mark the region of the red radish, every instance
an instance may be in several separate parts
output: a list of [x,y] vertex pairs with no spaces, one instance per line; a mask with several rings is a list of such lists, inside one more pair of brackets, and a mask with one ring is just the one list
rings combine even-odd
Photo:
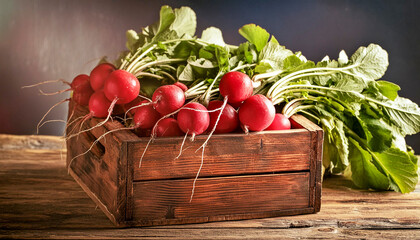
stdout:
[[241,102],[248,98],[252,95],[253,89],[252,82],[248,75],[241,72],[227,72],[221,79],[219,85],[220,94],[224,97],[227,96],[228,98],[228,102],[233,104]]
[[90,76],[90,84],[93,90],[96,91],[102,89],[104,86],[105,81],[109,74],[115,70],[115,67],[111,64],[107,63],[103,63],[98,65],[91,71]]
[[158,122],[156,128],[156,136],[159,137],[164,137],[181,136],[184,134],[183,133],[179,127],[177,120],[172,118],[167,118]]
[[188,87],[184,84],[180,82],[175,82],[173,85],[177,86],[183,90],[184,92],[188,90]]
[[258,94],[250,97],[240,106],[239,111],[239,119],[246,129],[253,131],[261,131],[267,128],[273,122],[275,115],[275,107],[269,99],[263,95]]
[[[228,133],[233,131],[236,130],[239,125],[239,121],[238,114],[234,108],[230,105],[226,104],[215,130],[215,133]],[[209,129],[213,129],[214,126],[220,113],[220,111],[221,110],[213,112],[209,112],[210,118],[210,120]],[[216,100],[214,101],[210,101],[208,106],[207,108],[209,111],[214,110],[222,107],[223,105],[223,101]]]
[[88,105],[90,96],[92,95],[94,91],[92,89],[90,85],[89,76],[85,74],[81,74],[77,76],[76,76],[70,85],[72,90],[73,90],[72,98],[75,102],[79,104],[79,105],[86,106]]
[[156,89],[152,97],[153,104],[156,110],[163,116],[173,112],[177,110],[183,106],[185,102],[185,95],[183,90],[179,87],[175,85],[165,85]]
[[266,130],[286,130],[291,128],[291,123],[289,119],[285,116],[282,114],[278,113],[274,115],[276,116],[275,117],[273,121],[270,126],[265,129]]
[[[160,118],[160,114],[154,109],[152,105],[145,105],[137,108],[137,109],[134,116],[134,122],[135,128],[147,129],[151,129],[156,123]],[[141,104],[145,104],[150,102],[146,100],[145,100],[141,102],[139,103]]]
[[130,111],[127,113],[134,115],[137,109],[138,108],[132,108],[141,104],[139,103],[143,101],[141,97],[137,96],[139,97],[137,97],[132,101],[128,103],[123,105],[124,112]]
[[198,135],[204,132],[208,128],[210,121],[210,117],[208,111],[204,106],[199,103],[195,102],[190,102],[183,107],[179,112],[177,118],[178,123],[180,128],[183,132],[193,136]]
[[291,123],[291,128],[294,129],[302,129],[303,127],[298,123],[292,119],[289,119]]
[[109,114],[109,109],[111,105],[111,101],[108,100],[105,95],[103,90],[99,90],[99,91],[94,92],[90,98],[89,102],[89,106],[90,114],[93,117],[104,118],[108,116]]
[[104,92],[106,97],[111,101],[116,101],[117,104],[124,104],[128,103],[132,101],[139,95],[140,89],[140,84],[137,78],[133,74],[128,72],[124,70],[114,70],[108,77],[105,82],[104,87]]

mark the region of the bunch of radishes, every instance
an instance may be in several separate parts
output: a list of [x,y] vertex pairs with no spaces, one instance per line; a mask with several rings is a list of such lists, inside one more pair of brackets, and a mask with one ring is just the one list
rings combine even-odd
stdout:
[[112,65],[105,62],[96,66],[89,75],[78,75],[71,84],[73,92],[72,98],[77,103],[84,106],[88,106],[90,112],[85,118],[94,117],[107,119],[113,115],[120,115],[124,112],[132,117],[131,127],[141,136],[163,137],[189,135],[193,137],[205,133],[226,133],[233,132],[241,128],[246,132],[253,131],[290,129],[291,125],[289,119],[281,114],[276,114],[274,106],[270,100],[263,95],[258,94],[254,95],[251,79],[243,72],[228,72],[220,79],[219,90],[223,100],[216,100],[210,101],[207,107],[194,100],[186,102],[185,91],[189,88],[181,82],[177,82],[171,85],[164,85],[156,89],[151,100],[140,95],[140,82],[134,75],[124,70],[118,70]]

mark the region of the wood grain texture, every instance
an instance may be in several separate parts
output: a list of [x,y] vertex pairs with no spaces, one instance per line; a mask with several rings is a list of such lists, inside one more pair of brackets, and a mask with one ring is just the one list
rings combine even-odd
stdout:
[[[225,176],[288,171],[297,171],[308,170],[310,165],[311,144],[310,133],[306,130],[300,130],[280,131],[275,133],[271,132],[244,134],[229,134],[213,135],[205,149],[204,154],[204,164],[199,177],[214,176]],[[182,155],[177,159],[183,139],[182,137],[174,138],[157,138],[154,142],[150,144],[139,168],[139,161],[149,138],[144,138],[138,142],[131,143],[129,147],[132,153],[130,155],[135,156],[134,161],[134,180],[146,180],[180,178],[194,178],[200,166],[201,162],[202,149],[199,149],[208,136],[206,135],[195,137],[194,142],[186,141]]]
[[310,172],[311,172],[309,185],[311,190],[310,201],[310,206],[314,207],[315,212],[319,212],[321,207],[321,199],[322,181],[321,177],[322,167],[323,135],[323,131],[320,127],[309,120],[300,115],[293,115],[292,120],[305,128],[310,131],[310,152],[311,150],[310,159]]
[[233,177],[206,178],[197,180],[194,194],[191,203],[190,201],[193,179],[151,181],[135,182],[134,187],[134,221],[138,221],[142,225],[153,225],[153,220],[157,220],[161,225],[166,221],[171,224],[189,223],[193,222],[202,221],[193,218],[207,218],[205,222],[212,221],[211,217],[216,216],[243,214],[242,218],[246,216],[252,218],[254,213],[260,216],[268,215],[275,216],[281,215],[282,210],[290,210],[286,214],[291,214],[296,210],[309,207],[309,172],[301,173],[275,174]]
[[[92,128],[92,130],[71,138],[67,142],[67,148],[72,150],[67,152],[67,165],[70,165],[69,172],[87,193],[116,225],[118,225],[125,220],[127,201],[127,154],[125,141],[129,140],[135,135],[128,132],[121,131],[105,135],[109,130],[118,129],[122,127],[117,121],[111,121],[104,124],[99,127],[94,127],[101,124],[101,120],[93,118],[86,121],[84,126],[81,130]],[[79,106],[75,106],[71,101],[69,108],[69,116],[73,116],[69,122],[87,114],[87,110]],[[98,143],[93,145],[93,142],[97,139],[101,139]],[[75,115],[70,114],[75,107]],[[70,130],[67,135],[71,137]],[[91,151],[86,151],[91,148],[92,147]],[[79,124],[75,123],[76,127]]]
[[[236,221],[215,222],[202,224],[116,229],[100,209],[96,209],[93,202],[67,172],[65,159],[61,157],[61,151],[65,153],[65,149],[55,149],[64,142],[57,138],[51,142],[51,137],[37,136],[26,136],[39,143],[39,147],[21,145],[23,136],[0,135],[0,142],[7,138],[9,148],[0,147],[0,239],[174,239],[331,239],[418,239],[420,235],[420,184],[418,184],[416,190],[409,194],[401,194],[387,191],[383,192],[368,191],[355,189],[351,182],[339,176],[326,178],[323,182],[322,210],[316,214]],[[51,149],[46,148],[51,143]]]
[[[152,225],[190,223],[299,214],[319,211],[320,200],[315,200],[316,178],[316,163],[320,160],[317,149],[322,143],[322,135],[318,135],[319,127],[302,117],[292,118],[304,128],[281,131],[270,131],[245,134],[232,134],[214,135],[207,145],[203,154],[200,149],[201,144],[207,139],[206,135],[196,137],[194,141],[185,144],[181,157],[177,159],[184,137],[158,138],[148,147],[140,167],[140,159],[148,144],[149,138],[139,138],[116,121],[101,122],[101,119],[88,119],[82,128],[91,130],[67,140],[68,160],[71,169],[70,173],[87,193],[116,225]],[[186,204],[193,188],[192,184],[202,161],[206,163],[199,173],[197,184],[203,185],[196,190],[205,189],[204,195],[197,195],[198,202]],[[76,106],[70,101],[69,114],[69,123],[89,113],[85,107]],[[279,184],[283,181],[292,188]],[[70,129],[67,135],[72,136]],[[288,199],[296,200],[288,203]]]

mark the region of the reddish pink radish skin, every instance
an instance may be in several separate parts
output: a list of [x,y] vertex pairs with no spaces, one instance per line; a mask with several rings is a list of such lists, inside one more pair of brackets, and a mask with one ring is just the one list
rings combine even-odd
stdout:
[[223,97],[228,96],[228,102],[233,104],[242,102],[251,96],[253,92],[252,82],[248,75],[241,72],[229,72],[224,75],[220,81],[219,85],[219,89],[220,93]]
[[173,84],[173,85],[177,86],[183,90],[184,92],[188,90],[188,87],[184,84],[180,82],[177,82]]
[[[132,101],[128,103],[123,105],[124,112],[127,112],[130,108],[140,105],[140,101],[141,102],[143,101],[141,97],[137,96],[139,97],[136,98]],[[135,109],[132,109],[127,113],[130,114],[134,115],[137,109],[138,108],[133,108]]]
[[175,85],[165,85],[156,89],[152,97],[153,105],[158,112],[163,116],[173,112],[177,110],[184,105],[185,101],[185,95],[183,90],[177,86]]
[[169,137],[180,136],[184,135],[184,134],[179,127],[177,120],[172,118],[167,118],[158,122],[156,128],[156,136],[159,137]]
[[107,63],[103,63],[98,65],[91,71],[90,76],[90,84],[93,90],[96,91],[101,89],[105,86],[104,85],[106,79],[112,71],[113,72],[116,68],[111,64]]
[[267,128],[273,122],[275,115],[275,108],[270,100],[266,97],[262,95],[258,94],[250,97],[240,106],[239,111],[239,119],[242,124],[251,131],[261,131]]
[[[239,119],[238,114],[234,108],[230,105],[226,104],[215,130],[215,133],[227,133],[232,132],[238,128],[239,124]],[[208,129],[208,131],[212,131],[214,127],[218,117],[220,113],[220,109],[219,111],[213,112],[209,112],[210,118],[210,123]],[[214,110],[219,108],[223,106],[223,101],[216,100],[214,101],[210,101],[207,108],[209,110]]]
[[302,129],[303,127],[295,121],[293,119],[289,119],[291,123],[291,128],[294,129]]
[[291,129],[291,123],[289,119],[285,116],[282,114],[278,113],[274,115],[276,116],[275,117],[273,121],[269,127],[264,130],[284,130]]
[[[180,129],[185,133],[189,135],[198,135],[204,132],[208,127],[210,123],[210,117],[207,109],[202,105],[196,102],[192,102],[185,105],[185,108],[191,108],[189,109],[181,109],[178,114],[177,119]],[[195,109],[199,111],[197,111],[190,109]]]
[[102,89],[98,91],[94,92],[90,98],[89,103],[89,107],[90,113],[93,117],[104,118],[108,116],[108,111],[110,107],[111,103],[106,97]]
[[[134,120],[135,128],[147,129],[151,129],[156,123],[160,118],[160,114],[154,109],[152,105],[143,105],[145,106],[138,107],[135,113],[133,120]],[[141,102],[140,103],[140,104],[149,103],[149,101],[145,100]]]
[[132,101],[139,95],[140,89],[140,84],[137,78],[132,74],[124,70],[114,70],[108,77],[105,82],[104,87],[104,92],[106,97],[111,101],[118,99],[116,103],[119,104],[124,104],[128,103]]
[[85,74],[82,74],[75,77],[70,86],[73,91],[72,98],[78,104],[83,106],[87,106],[89,103],[90,96],[92,95],[94,91],[92,89],[90,85],[89,78],[89,76]]

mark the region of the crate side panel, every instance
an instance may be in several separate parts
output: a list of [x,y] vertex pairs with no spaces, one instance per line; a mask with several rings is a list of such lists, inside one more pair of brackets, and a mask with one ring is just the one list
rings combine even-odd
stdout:
[[[117,225],[125,221],[127,167],[126,148],[126,144],[119,139],[125,134],[123,132],[118,135],[111,133],[104,136],[97,142],[98,138],[109,131],[109,124],[97,126],[101,119],[90,119],[85,121],[81,130],[92,128],[90,131],[84,132],[67,140],[67,162],[70,166],[73,176],[88,194],[101,208],[110,219]],[[69,114],[74,119],[85,115],[86,109],[79,106],[75,108],[74,114]],[[71,102],[70,109],[73,109],[74,106]],[[79,127],[76,122],[76,126],[77,132]],[[66,135],[70,136],[69,131]],[[73,121],[70,118],[69,122]]]
[[[304,129],[298,130],[267,132],[263,134],[239,134],[213,135],[205,149],[204,154],[204,164],[200,174],[201,177],[208,176],[226,176],[250,174],[308,170],[310,166],[311,146],[310,132]],[[197,136],[194,142],[187,141],[184,145],[182,155],[177,159],[182,143],[182,138],[159,138],[149,145],[142,160],[140,169],[139,163],[148,139],[137,143],[133,147],[134,180],[149,180],[183,178],[194,178],[201,163],[201,159],[202,149],[199,148],[205,140],[207,136]]]
[[166,220],[170,221],[174,219],[195,218],[202,219],[222,215],[248,215],[251,219],[253,214],[257,215],[263,213],[275,212],[281,210],[304,209],[309,208],[309,172],[302,172],[300,173],[277,174],[233,177],[207,178],[197,180],[194,194],[191,202],[190,202],[193,180],[194,179],[149,181],[134,183],[134,199],[133,220],[140,222],[152,220],[162,221]]

